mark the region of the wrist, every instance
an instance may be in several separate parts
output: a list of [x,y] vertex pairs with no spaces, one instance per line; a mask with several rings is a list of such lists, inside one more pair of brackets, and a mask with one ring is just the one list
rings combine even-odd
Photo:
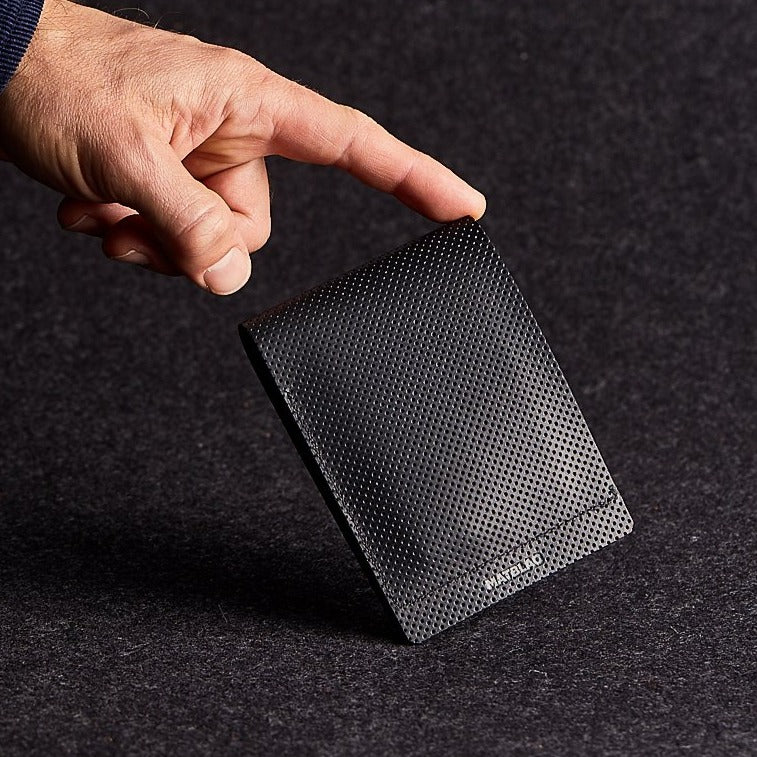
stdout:
[[16,2],[0,4],[0,93],[5,89],[15,74],[24,57],[39,21],[42,8],[43,0],[16,0]]
[[63,0],[45,0],[43,5],[36,28],[30,40],[27,48],[9,85],[27,78],[30,74],[29,69],[33,69],[35,62],[45,59],[44,50],[51,39],[64,33],[67,16],[70,16],[70,6],[74,4]]
[[27,15],[29,38],[11,76],[0,93],[0,159],[16,161],[21,131],[28,128],[29,119],[49,115],[38,97],[40,92],[55,86],[52,75],[58,55],[54,41],[56,36],[61,36],[61,30],[65,28],[64,16],[71,16],[70,9],[78,7],[64,0],[38,0],[38,7],[34,8],[35,0],[25,0],[18,4]]

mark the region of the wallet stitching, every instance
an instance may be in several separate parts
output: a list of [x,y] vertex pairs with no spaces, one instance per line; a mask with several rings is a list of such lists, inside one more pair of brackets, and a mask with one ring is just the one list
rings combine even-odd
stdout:
[[524,549],[548,535],[562,528],[576,520],[580,519],[593,512],[598,512],[618,503],[620,498],[617,491],[611,486],[612,492],[603,502],[588,506],[580,512],[554,525],[528,540],[517,545],[511,549],[498,555],[490,560],[484,562],[468,570],[461,572],[458,576],[435,587],[413,599],[396,605],[397,609],[402,609],[419,603],[428,597],[438,593],[448,587],[461,582],[461,580],[476,573],[509,555]]

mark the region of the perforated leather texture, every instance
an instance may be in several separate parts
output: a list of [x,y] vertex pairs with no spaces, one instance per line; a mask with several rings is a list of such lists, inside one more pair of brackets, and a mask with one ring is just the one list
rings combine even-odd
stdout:
[[410,641],[419,642],[630,531],[633,524],[555,359],[503,260],[477,222],[463,218],[244,323],[240,329],[248,354],[343,531]]

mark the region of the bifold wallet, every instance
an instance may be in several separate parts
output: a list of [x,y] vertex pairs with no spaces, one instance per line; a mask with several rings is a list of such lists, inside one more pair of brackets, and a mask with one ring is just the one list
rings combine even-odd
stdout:
[[240,325],[240,332],[249,358],[345,536],[408,641],[419,642],[630,532],[633,523],[549,346],[499,254],[478,223],[468,218],[441,226],[420,239],[345,274]]

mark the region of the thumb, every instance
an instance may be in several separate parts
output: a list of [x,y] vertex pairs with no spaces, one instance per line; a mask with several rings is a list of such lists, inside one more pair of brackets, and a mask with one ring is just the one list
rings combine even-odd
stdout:
[[163,246],[162,252],[179,270],[201,287],[221,295],[230,294],[243,287],[251,275],[251,260],[230,208],[220,196],[192,177],[170,145],[161,145],[150,151],[149,167],[126,177],[124,203],[138,211],[154,230],[156,236]]

